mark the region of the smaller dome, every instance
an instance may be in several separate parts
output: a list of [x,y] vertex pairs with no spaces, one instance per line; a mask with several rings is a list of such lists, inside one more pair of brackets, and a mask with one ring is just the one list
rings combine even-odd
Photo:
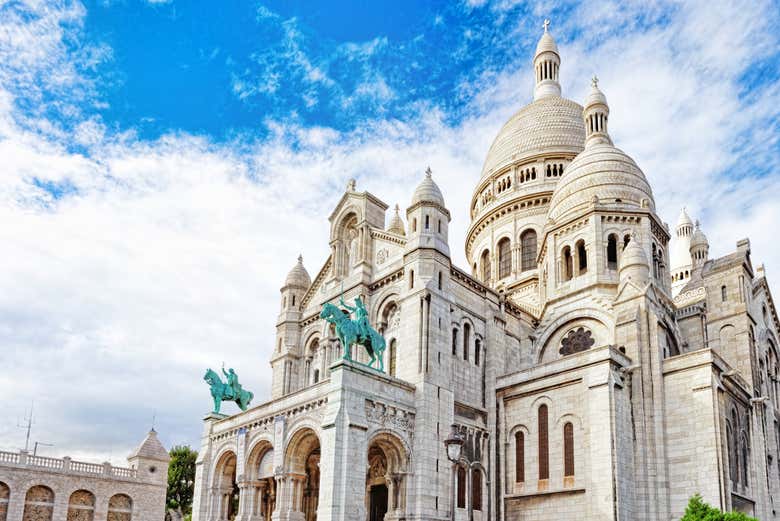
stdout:
[[688,225],[693,226],[693,222],[690,216],[689,216],[685,207],[683,207],[680,214],[678,218],[677,225],[678,228],[682,226]]
[[603,105],[608,106],[606,97],[603,92],[599,89],[598,84],[598,79],[595,75],[591,81],[591,89],[585,102],[584,107],[587,108],[596,105]]
[[705,235],[700,228],[700,224],[697,220],[696,224],[696,228],[694,233],[691,239],[691,248],[702,246],[708,246],[708,241]]
[[559,54],[558,48],[556,43],[554,39],[545,27],[545,31],[539,41],[537,45],[535,55],[539,56],[538,55],[545,52],[553,52]]
[[425,178],[424,178],[417,187],[414,192],[411,203],[412,206],[418,203],[425,202],[438,204],[442,207],[445,207],[443,196],[437,184],[433,181],[431,167],[427,167]]
[[649,264],[648,259],[636,236],[632,235],[628,243],[621,254],[619,272],[621,279],[626,277],[639,280],[647,279],[649,276]]
[[301,255],[299,255],[297,263],[288,274],[285,281],[285,287],[289,286],[303,288],[308,288],[311,284],[311,279],[307,271],[303,265],[303,259]]
[[400,215],[399,204],[395,204],[395,212],[388,225],[387,230],[389,232],[404,236],[405,236],[405,227],[402,219]]

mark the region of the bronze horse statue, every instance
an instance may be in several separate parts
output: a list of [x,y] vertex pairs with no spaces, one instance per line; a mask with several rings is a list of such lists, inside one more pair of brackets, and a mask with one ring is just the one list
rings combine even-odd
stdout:
[[[386,347],[385,339],[365,321],[357,320],[351,320],[349,314],[332,303],[325,303],[319,317],[335,325],[336,333],[343,348],[343,359],[351,361],[351,347],[355,344],[362,345],[366,350],[370,358],[368,366],[373,367],[374,363],[378,361],[378,370],[384,373],[383,353]],[[358,303],[356,298],[356,302],[360,308],[363,303]]]

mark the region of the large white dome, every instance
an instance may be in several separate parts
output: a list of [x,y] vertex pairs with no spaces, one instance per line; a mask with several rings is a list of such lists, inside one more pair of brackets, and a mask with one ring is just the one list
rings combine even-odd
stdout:
[[651,188],[644,174],[632,159],[622,151],[610,144],[604,143],[590,146],[576,157],[569,165],[553,193],[549,208],[548,217],[557,223],[561,222],[597,201],[618,208],[635,209],[645,206],[654,211],[654,201]]
[[506,167],[542,153],[556,152],[577,154],[583,150],[585,138],[585,128],[582,114],[583,108],[575,102],[558,96],[548,96],[535,101],[516,112],[501,129],[490,148],[483,167],[481,178],[483,179]]

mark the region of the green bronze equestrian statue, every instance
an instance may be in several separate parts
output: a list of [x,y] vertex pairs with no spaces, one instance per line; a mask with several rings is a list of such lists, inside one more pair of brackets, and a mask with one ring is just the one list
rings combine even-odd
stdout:
[[221,379],[217,373],[209,368],[204,376],[204,380],[210,385],[210,389],[214,402],[214,408],[213,412],[219,414],[222,401],[233,401],[239,406],[242,411],[246,411],[253,397],[253,393],[249,391],[244,390],[238,380],[238,377],[232,367],[226,372],[223,366],[222,371],[228,383],[223,383]]
[[[343,350],[343,359],[352,361],[351,348],[354,344],[362,345],[366,349],[370,359],[368,366],[373,367],[374,363],[378,361],[378,370],[384,373],[383,354],[386,346],[385,339],[369,324],[368,313],[360,297],[355,297],[355,306],[350,306],[345,303],[342,295],[339,303],[346,309],[342,309],[332,303],[325,303],[319,317],[335,325],[336,333],[341,343]],[[355,320],[349,319],[354,312]]]

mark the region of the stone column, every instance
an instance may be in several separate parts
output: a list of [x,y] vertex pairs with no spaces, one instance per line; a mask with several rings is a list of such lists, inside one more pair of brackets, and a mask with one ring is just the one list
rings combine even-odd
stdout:
[[239,507],[237,515],[237,520],[242,521],[248,521],[251,517],[253,511],[254,491],[253,485],[247,481],[243,481],[238,484],[239,490]]

